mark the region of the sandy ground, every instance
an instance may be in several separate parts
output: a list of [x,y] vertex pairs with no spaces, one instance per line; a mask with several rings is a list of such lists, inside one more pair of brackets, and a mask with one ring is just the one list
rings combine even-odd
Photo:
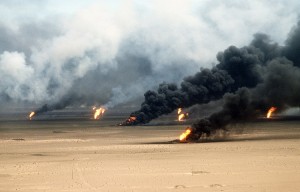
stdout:
[[0,129],[0,192],[22,191],[27,192],[38,191],[55,192],[72,191],[76,192],[93,191],[192,191],[268,192],[296,192],[300,191],[300,121],[286,122],[267,122],[253,123],[241,126],[245,131],[241,131],[240,127],[225,138],[210,140],[204,142],[184,144],[173,142],[184,129],[182,125],[170,126],[119,127],[86,122],[43,122],[26,123],[15,121],[17,122],[2,123]]

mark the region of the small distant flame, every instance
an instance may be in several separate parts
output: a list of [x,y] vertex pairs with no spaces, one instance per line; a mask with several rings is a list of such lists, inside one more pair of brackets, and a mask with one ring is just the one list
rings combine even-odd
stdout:
[[182,108],[178,108],[177,114],[179,114],[177,115],[181,114],[182,110]]
[[35,112],[31,112],[29,115],[29,119],[32,120],[32,118],[35,114]]
[[187,138],[191,133],[192,132],[191,128],[187,128],[185,131],[185,132],[182,133],[179,138],[180,142],[185,142]]
[[132,122],[136,121],[136,117],[134,116],[132,116],[127,119],[128,122]]
[[184,113],[182,110],[182,108],[178,108],[177,115],[178,113],[178,119],[177,117],[178,121],[183,121],[187,118],[189,114],[188,113]]
[[178,119],[178,121],[183,121],[185,119],[186,115],[184,114],[179,114]]
[[95,111],[94,114],[94,119],[96,120],[101,118],[99,117],[102,117],[106,110],[105,108],[101,107],[99,108],[93,107],[93,111]]
[[275,111],[276,111],[277,108],[276,107],[272,107],[268,110],[267,114],[267,118],[271,118],[272,113]]
[[121,125],[119,126],[133,125],[136,123],[137,118],[135,116],[131,116],[127,119],[126,120],[126,121],[118,125]]

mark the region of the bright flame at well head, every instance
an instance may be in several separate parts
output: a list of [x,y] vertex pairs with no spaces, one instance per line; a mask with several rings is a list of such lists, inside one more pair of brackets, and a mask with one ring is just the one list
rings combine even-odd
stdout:
[[185,132],[182,133],[179,138],[180,142],[185,142],[186,141],[188,136],[190,135],[192,131],[191,128],[187,128],[185,131]]
[[131,116],[127,119],[126,120],[126,121],[118,125],[126,126],[127,125],[134,125],[136,122],[137,118],[135,116]]
[[136,117],[134,116],[130,116],[127,120],[128,122],[132,122],[136,121]]
[[188,117],[188,113],[183,112],[182,109],[183,108],[178,108],[177,115],[178,113],[178,117],[177,120],[179,121],[183,121]]
[[277,108],[276,107],[272,107],[268,110],[267,114],[267,118],[271,118],[272,113],[275,111],[276,111]]
[[177,114],[179,114],[177,115],[181,114],[182,110],[182,108],[178,108]]
[[31,112],[29,115],[29,116],[30,121],[35,114],[35,112]]
[[94,116],[95,121],[96,119],[100,119],[100,117],[102,117],[104,113],[106,110],[106,109],[102,107],[98,108],[94,107],[93,106]]
[[184,113],[186,114],[180,114],[178,117],[178,121],[183,121],[187,118],[188,114],[189,113]]

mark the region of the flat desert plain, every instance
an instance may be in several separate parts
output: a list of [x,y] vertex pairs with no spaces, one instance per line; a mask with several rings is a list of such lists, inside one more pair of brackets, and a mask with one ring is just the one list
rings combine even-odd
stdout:
[[185,125],[143,126],[127,127],[115,126],[111,123],[104,123],[100,121],[51,121],[2,121],[0,126],[0,192],[20,191],[25,192],[52,192],[119,191],[191,191],[266,192],[300,192],[300,121],[264,121],[238,125],[225,137],[219,137],[195,143],[179,143],[175,141],[181,132],[185,129]]

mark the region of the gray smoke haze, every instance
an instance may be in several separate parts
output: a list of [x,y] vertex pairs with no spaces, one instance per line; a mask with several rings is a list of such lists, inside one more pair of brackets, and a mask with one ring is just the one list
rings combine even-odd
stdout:
[[[122,124],[125,125],[131,125],[147,123],[152,120],[164,114],[168,114],[180,107],[189,107],[196,104],[203,104],[220,99],[224,96],[224,105],[221,111],[213,114],[209,117],[201,120],[192,126],[199,137],[204,133],[209,134],[218,129],[225,129],[226,125],[238,121],[244,121],[251,118],[253,119],[265,112],[272,106],[276,106],[279,111],[289,107],[299,106],[300,86],[300,70],[297,55],[292,47],[297,48],[299,45],[300,21],[297,26],[292,30],[286,42],[286,46],[281,46],[272,42],[268,36],[264,34],[258,34],[254,35],[254,40],[247,46],[240,48],[231,46],[224,51],[217,54],[218,64],[212,69],[204,69],[192,76],[184,78],[180,88],[173,84],[161,84],[157,91],[148,91],[144,94],[145,100],[142,104],[140,110],[134,112],[129,116],[136,117],[135,121],[129,119]],[[292,53],[288,52],[292,49]]]
[[[213,62],[217,62],[214,58],[214,54],[218,51],[224,49],[230,44],[240,46],[250,41],[251,35],[259,31],[269,34],[280,44],[284,44],[284,39],[297,19],[300,6],[298,1],[292,1],[288,4],[284,1],[275,0],[269,1],[246,1],[242,3],[235,1],[158,1],[113,1],[109,3],[105,1],[88,1],[84,3],[79,1],[65,1],[60,4],[45,0],[40,1],[17,3],[13,1],[1,1],[0,6],[1,14],[0,25],[0,102],[2,106],[13,103],[22,104],[47,105],[43,109],[60,109],[70,105],[88,105],[101,104],[111,107],[140,97],[146,90],[155,88],[161,82],[173,82],[178,85],[185,76],[192,74],[201,67],[210,67]],[[231,71],[225,65],[211,70],[204,70],[198,73],[206,74],[208,78],[201,81],[215,81],[219,83],[223,77],[226,81],[223,86],[230,84],[232,80],[224,70]],[[249,49],[239,50],[243,53],[236,53],[234,47],[228,51],[232,54],[241,54],[250,55],[249,62],[266,62],[250,56],[256,50]],[[216,86],[208,88],[218,100],[228,89]],[[168,88],[164,85],[160,87],[161,91],[170,91],[177,95],[175,85]],[[290,55],[286,54],[287,58],[293,61],[297,59],[297,55],[287,51]],[[265,47],[266,51],[271,48],[275,52],[267,57],[273,58],[278,46]],[[204,90],[198,90],[192,98],[184,98],[188,101],[197,100],[196,96]],[[194,84],[194,78],[186,78],[185,84]],[[287,40],[287,46],[294,51],[293,41]],[[255,65],[252,69],[252,77],[257,77],[257,69]],[[240,82],[244,84],[255,84],[262,79],[253,79],[253,82]],[[226,60],[225,56],[221,54],[217,58]],[[257,39],[257,44],[265,44]],[[181,89],[189,89],[184,84]],[[206,103],[210,98],[203,98]],[[262,37],[261,41],[269,41]],[[241,85],[236,85],[235,89]],[[232,79],[237,78],[233,75]]]

